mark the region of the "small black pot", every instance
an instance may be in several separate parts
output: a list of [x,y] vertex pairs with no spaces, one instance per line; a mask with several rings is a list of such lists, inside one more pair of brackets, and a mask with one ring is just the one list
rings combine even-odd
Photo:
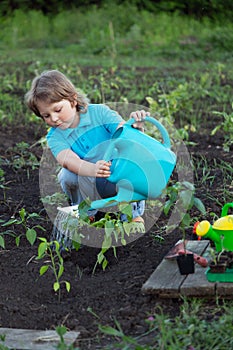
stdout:
[[194,255],[189,253],[188,254],[184,254],[177,256],[177,262],[179,269],[181,275],[193,274],[195,271],[194,259]]

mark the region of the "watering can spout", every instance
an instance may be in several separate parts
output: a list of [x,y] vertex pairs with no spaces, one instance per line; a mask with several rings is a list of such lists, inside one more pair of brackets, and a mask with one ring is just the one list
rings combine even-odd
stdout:
[[175,166],[176,160],[176,156],[170,149],[170,140],[167,131],[158,121],[151,117],[146,117],[145,120],[155,125],[161,133],[163,139],[162,143],[151,137],[132,127],[132,125],[135,121],[131,119],[121,127],[117,129],[112,138],[110,145],[106,151],[104,158],[107,161],[111,160],[111,174],[108,178],[109,181],[116,184],[117,192],[116,196],[92,202],[91,208],[96,209],[116,205],[117,203],[143,200],[148,199],[155,199],[160,196],[168,181]]
[[204,220],[203,220],[196,225],[195,229],[195,233],[200,237],[207,238],[207,239],[211,239],[217,245],[221,243],[220,238],[220,237],[213,229],[213,228],[209,222],[210,221]]
[[99,200],[93,201],[91,204],[91,208],[94,209],[100,209],[106,207],[117,205],[118,203],[125,202],[129,202],[143,200],[145,199],[145,196],[139,193],[134,193],[130,187],[130,183],[129,185],[124,187],[120,184],[118,192],[115,196]]

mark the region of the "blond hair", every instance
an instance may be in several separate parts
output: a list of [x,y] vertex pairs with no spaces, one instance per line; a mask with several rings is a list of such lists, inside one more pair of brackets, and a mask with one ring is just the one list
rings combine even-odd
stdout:
[[32,82],[31,88],[25,95],[25,100],[26,104],[33,113],[38,116],[41,117],[40,113],[37,106],[39,101],[44,101],[47,103],[53,103],[61,101],[63,99],[69,100],[71,102],[77,101],[77,111],[84,113],[86,112],[89,101],[85,94],[77,90],[68,78],[62,73],[56,70],[44,71],[40,76],[35,77]]

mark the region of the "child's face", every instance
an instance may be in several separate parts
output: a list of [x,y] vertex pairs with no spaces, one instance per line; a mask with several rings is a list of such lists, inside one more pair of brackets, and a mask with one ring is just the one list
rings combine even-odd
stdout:
[[76,109],[77,101],[71,102],[68,100],[63,99],[61,101],[53,103],[47,103],[43,101],[39,101],[37,105],[38,111],[39,109],[40,114],[46,123],[50,126],[54,127],[58,127],[62,129],[72,128],[77,126],[79,120],[79,116],[77,111]]

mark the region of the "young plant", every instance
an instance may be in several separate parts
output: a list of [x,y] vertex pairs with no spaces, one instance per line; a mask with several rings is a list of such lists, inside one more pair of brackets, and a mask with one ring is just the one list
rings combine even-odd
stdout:
[[5,346],[4,343],[6,338],[5,334],[0,334],[0,350],[10,350],[9,347]]
[[[164,212],[167,216],[172,209],[176,212],[177,218],[179,222],[179,228],[181,229],[184,244],[184,248],[185,246],[186,231],[197,218],[192,219],[190,213],[193,208],[197,209],[204,215],[206,212],[205,207],[203,203],[200,199],[195,196],[195,188],[193,184],[187,181],[177,182],[175,184],[168,186],[165,195],[168,197],[165,203],[164,208]],[[177,205],[178,200],[180,200],[180,205]]]
[[[103,270],[105,270],[108,264],[108,260],[106,258],[105,254],[112,246],[114,253],[115,258],[116,256],[116,247],[113,245],[119,242],[124,246],[127,244],[126,237],[127,235],[128,237],[132,234],[140,232],[141,233],[145,233],[145,228],[143,223],[132,222],[132,209],[130,204],[122,203],[119,206],[119,211],[114,213],[106,213],[104,217],[98,221],[90,225],[98,228],[104,228],[105,234],[101,250],[97,256],[97,260],[93,272],[94,272],[98,264],[101,265]],[[122,221],[121,215],[125,215],[128,221]]]
[[[212,136],[216,134],[218,130],[222,130],[224,133],[224,140],[223,147],[224,151],[229,152],[230,150],[230,148],[233,143],[233,112],[229,114],[225,112],[221,112],[215,111],[213,113],[222,117],[224,117],[223,118],[222,122],[218,123],[218,125],[212,130],[211,134]],[[232,105],[232,110],[233,108],[233,103]]]
[[[95,271],[97,264],[101,265],[104,271],[108,263],[105,254],[112,246],[115,255],[116,257],[116,248],[114,245],[121,243],[123,246],[127,244],[126,238],[135,233],[145,233],[145,228],[143,223],[132,222],[132,208],[130,204],[124,203],[119,204],[117,212],[106,212],[104,216],[97,221],[92,222],[87,214],[87,209],[91,208],[89,200],[86,200],[79,204],[77,211],[69,214],[63,222],[61,227],[64,232],[66,232],[65,236],[69,236],[73,243],[73,245],[77,250],[82,242],[84,227],[94,227],[97,229],[104,229],[104,238],[102,244],[101,250],[97,256],[97,260],[93,272]],[[122,222],[122,215],[124,215],[126,220]]]
[[14,236],[15,238],[16,245],[19,246],[21,237],[25,235],[29,243],[32,245],[35,243],[37,236],[36,228],[41,229],[39,230],[45,231],[45,229],[40,225],[35,225],[31,227],[29,221],[36,218],[37,219],[41,217],[36,213],[27,213],[25,209],[26,208],[23,208],[19,210],[19,219],[13,217],[5,223],[2,219],[0,222],[2,227],[8,227],[14,225],[22,226],[24,233],[17,236],[13,230],[7,230],[1,233],[0,240],[0,245],[3,246],[4,241],[3,234],[8,234]]
[[69,345],[68,346],[65,342],[64,335],[66,334],[67,330],[67,328],[65,326],[61,325],[62,326],[57,326],[56,329],[55,329],[60,338],[59,344],[57,345],[55,349],[58,350],[79,350],[79,348],[74,347],[74,345],[73,344]]
[[12,152],[11,158],[12,160],[13,170],[17,171],[22,168],[27,169],[28,177],[29,179],[29,171],[30,169],[34,170],[39,168],[40,163],[35,155],[31,152],[29,144],[23,141],[21,142],[16,144],[16,146],[9,148],[8,152]]
[[52,271],[55,278],[55,282],[53,284],[53,290],[58,293],[58,299],[60,303],[61,293],[61,284],[65,284],[65,286],[68,293],[70,290],[70,282],[64,280],[60,280],[64,272],[64,266],[63,259],[60,252],[60,244],[56,241],[54,241],[48,242],[46,238],[42,237],[39,237],[40,242],[38,249],[38,253],[37,260],[40,260],[46,257],[50,258],[48,263],[47,261],[44,265],[41,266],[40,271],[40,276],[44,275],[48,270],[50,268]]
[[3,198],[5,202],[6,200],[6,190],[9,188],[6,186],[5,177],[5,173],[3,169],[1,167],[0,169],[0,189],[4,190],[3,191]]
[[48,195],[42,198],[41,199],[41,200],[43,204],[47,204],[53,206],[60,206],[65,205],[63,204],[67,202],[67,196],[63,193],[57,192],[51,195]]

